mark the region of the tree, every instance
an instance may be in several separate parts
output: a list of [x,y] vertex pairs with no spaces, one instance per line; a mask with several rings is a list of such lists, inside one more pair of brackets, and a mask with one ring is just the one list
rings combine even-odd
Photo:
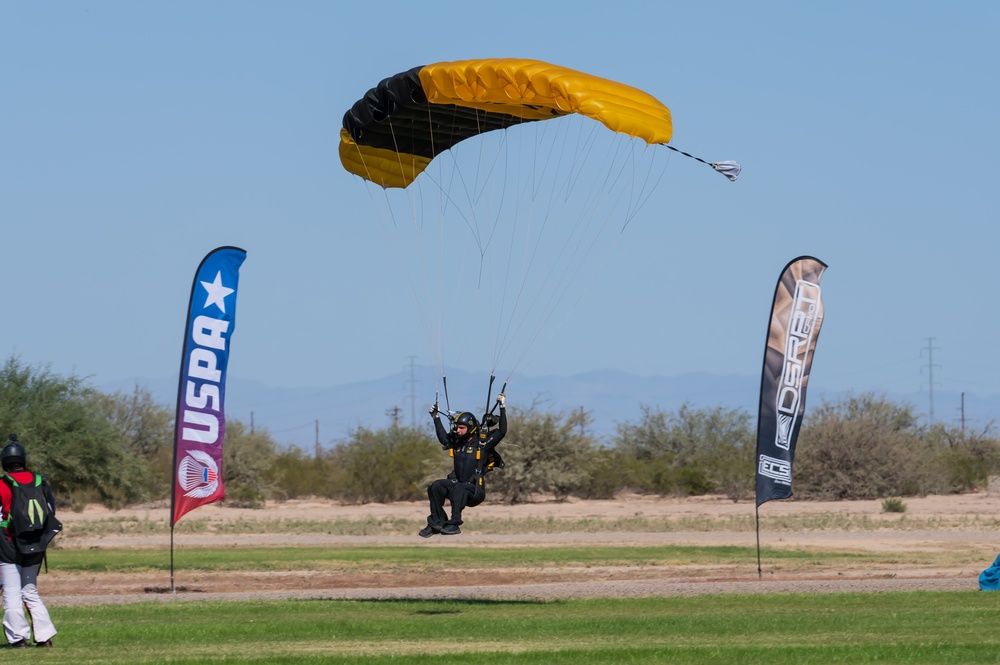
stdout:
[[249,507],[258,507],[267,497],[272,489],[268,482],[268,471],[277,457],[277,445],[266,430],[260,430],[250,433],[240,420],[227,420],[223,456],[223,476],[226,488],[226,502]]
[[99,394],[77,377],[56,375],[46,368],[24,366],[17,357],[11,356],[0,371],[0,431],[18,434],[28,453],[29,467],[45,474],[61,504],[75,507],[96,499],[111,508],[148,498],[142,461],[126,449],[119,432],[98,406]]
[[166,407],[155,402],[147,389],[136,386],[131,394],[117,392],[112,394],[94,393],[93,402],[95,410],[106,418],[114,427],[128,452],[142,461],[146,473],[144,483],[146,492],[151,498],[162,499],[170,496],[171,487],[174,441],[174,414]]

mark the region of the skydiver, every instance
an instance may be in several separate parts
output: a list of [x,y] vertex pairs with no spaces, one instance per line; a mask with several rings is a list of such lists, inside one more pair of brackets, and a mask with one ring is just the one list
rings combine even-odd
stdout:
[[[446,478],[434,481],[428,488],[430,511],[426,526],[417,533],[426,539],[437,533],[444,535],[455,535],[460,533],[463,508],[476,506],[483,502],[486,496],[484,478],[492,466],[503,467],[495,448],[507,433],[505,395],[501,393],[497,398],[500,412],[497,428],[484,435],[479,432],[479,423],[471,412],[463,412],[454,418],[451,432],[447,431],[441,421],[437,403],[428,410],[434,420],[437,437],[443,448],[449,450],[454,459],[453,471]],[[444,507],[446,497],[451,502],[451,518],[449,519]]]

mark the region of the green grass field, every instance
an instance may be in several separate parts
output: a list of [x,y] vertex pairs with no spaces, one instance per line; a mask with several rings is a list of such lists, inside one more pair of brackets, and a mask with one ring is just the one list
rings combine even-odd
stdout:
[[[137,663],[475,663],[580,664],[601,663],[790,664],[865,663],[1000,663],[1000,637],[992,630],[1000,613],[1000,593],[915,591],[890,593],[733,595],[544,601],[476,599],[436,600],[307,600],[228,602],[198,600],[196,593],[149,596],[149,602],[127,605],[56,606],[51,608],[59,633],[54,650],[7,651],[9,661],[130,664]],[[179,585],[261,573],[262,578],[281,571],[389,578],[396,575],[455,584],[486,585],[489,571],[566,572],[585,582],[596,578],[590,568],[609,567],[717,568],[727,574],[756,576],[756,550],[752,547],[571,545],[479,546],[473,541],[462,547],[438,547],[436,543],[392,546],[177,548],[174,561]],[[766,548],[761,552],[765,571],[786,573],[846,570],[891,577],[900,566],[981,570],[992,556],[973,551],[869,552]],[[69,546],[49,552],[51,578],[39,580],[43,595],[57,595],[60,576],[94,579],[122,574],[168,579],[169,552],[162,549],[73,549]],[[146,519],[104,523],[112,533],[151,533],[154,525]],[[534,533],[599,529],[583,519],[571,529],[540,519],[527,525]],[[387,522],[325,526],[325,532],[384,530]],[[319,524],[283,522],[273,528],[290,533],[319,533]],[[822,519],[810,527],[851,529],[865,524],[825,523]],[[210,527],[237,532],[262,526],[240,523]],[[621,530],[651,530],[651,524],[620,523]],[[487,532],[504,532],[510,525],[485,523]],[[411,534],[413,524],[392,526]],[[903,518],[894,527],[911,528]]]
[[950,664],[1000,663],[1000,638],[996,630],[1000,595],[977,592],[913,593],[711,596],[615,600],[543,601],[436,600],[380,601],[311,600],[237,603],[170,601],[135,605],[56,608],[53,615],[60,632],[53,650],[7,651],[6,662],[114,663],[410,663],[567,663],[685,663],[710,664],[945,663]]

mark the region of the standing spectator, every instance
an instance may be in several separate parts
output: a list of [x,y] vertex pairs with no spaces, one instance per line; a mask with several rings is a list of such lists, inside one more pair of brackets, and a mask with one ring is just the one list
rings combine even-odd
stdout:
[[[55,518],[55,504],[51,491],[43,476],[27,470],[25,449],[12,433],[9,442],[0,453],[0,464],[4,472],[0,486],[0,503],[2,503],[3,531],[0,535],[0,580],[3,586],[3,626],[6,639],[13,648],[28,648],[33,626],[35,645],[39,647],[52,647],[52,638],[57,632],[37,589],[37,577],[45,552],[45,547],[61,526]],[[39,525],[37,537],[27,530],[22,530],[21,505],[27,506],[26,514]],[[30,624],[25,613],[26,606],[30,617]]]

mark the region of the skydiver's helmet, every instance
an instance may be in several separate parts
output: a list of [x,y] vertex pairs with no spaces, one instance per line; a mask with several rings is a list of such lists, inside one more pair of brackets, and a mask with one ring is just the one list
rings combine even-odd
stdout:
[[5,446],[0,454],[0,464],[4,471],[9,471],[15,466],[26,467],[26,452],[23,446],[19,443],[16,434],[11,434],[9,438],[10,442]]
[[467,429],[466,437],[469,438],[475,434],[478,428],[478,421],[472,413],[468,412],[462,412],[453,420],[453,428],[463,424]]

